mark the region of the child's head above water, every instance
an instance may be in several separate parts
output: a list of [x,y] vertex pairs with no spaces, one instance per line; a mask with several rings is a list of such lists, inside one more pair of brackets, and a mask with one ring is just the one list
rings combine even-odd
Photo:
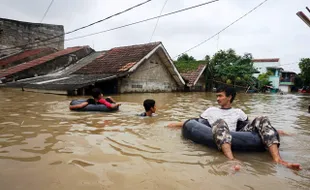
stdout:
[[96,88],[92,89],[92,91],[91,95],[92,95],[94,99],[100,99],[102,95],[102,93],[100,89],[99,88]]
[[150,112],[155,113],[156,109],[155,105],[155,101],[152,99],[146,99],[143,103],[143,105],[145,109],[146,112],[152,111]]

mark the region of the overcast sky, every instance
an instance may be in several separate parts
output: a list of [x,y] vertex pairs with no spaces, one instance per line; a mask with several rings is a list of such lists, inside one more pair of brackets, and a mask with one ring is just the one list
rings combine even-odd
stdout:
[[[198,59],[203,59],[205,55],[212,55],[219,49],[234,48],[239,55],[247,52],[252,53],[255,58],[279,58],[284,69],[299,72],[298,64],[299,58],[310,57],[310,28],[296,16],[296,12],[302,11],[310,18],[310,14],[304,7],[310,7],[310,0],[269,0],[256,10],[213,39],[187,53]],[[257,5],[264,0],[221,0],[208,5],[160,19],[152,41],[161,41],[172,58],[210,37]],[[55,0],[43,22],[46,23],[64,25],[66,32],[88,24],[128,8],[146,0]],[[93,36],[66,42],[65,46],[89,45],[97,50],[106,50],[118,46],[148,43],[156,23],[156,19],[148,22]],[[0,0],[0,17],[32,22],[40,22],[51,0]],[[154,0],[138,8],[109,20],[67,36],[66,39],[119,26],[147,18],[159,15],[166,0]],[[208,0],[169,0],[163,10],[163,14],[190,6],[205,2]]]

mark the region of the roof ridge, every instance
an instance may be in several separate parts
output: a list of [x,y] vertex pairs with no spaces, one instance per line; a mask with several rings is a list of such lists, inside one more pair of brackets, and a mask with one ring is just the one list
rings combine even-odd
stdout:
[[156,42],[145,43],[130,45],[120,46],[111,48],[110,50],[114,49],[123,48],[125,48],[138,47],[152,45],[156,45],[156,46],[162,43],[163,42],[158,41]]

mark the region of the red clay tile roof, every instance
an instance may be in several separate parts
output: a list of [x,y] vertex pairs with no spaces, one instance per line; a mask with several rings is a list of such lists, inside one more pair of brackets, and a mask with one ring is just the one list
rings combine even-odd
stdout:
[[187,85],[189,86],[196,85],[194,84],[197,79],[201,76],[201,74],[205,68],[207,66],[204,64],[202,64],[198,66],[197,70],[193,71],[189,71],[184,73],[181,73],[181,76],[188,82]]
[[43,63],[45,63],[54,59],[61,56],[69,54],[75,52],[84,48],[86,46],[76,46],[78,47],[73,47],[65,49],[49,55],[36,59],[32,61],[21,64],[7,69],[7,70],[0,72],[0,78],[8,76],[21,71],[34,67]]
[[119,73],[127,71],[137,63],[150,52],[160,44],[162,43],[160,42],[155,42],[153,43],[144,44],[136,45],[119,47],[113,48],[106,52],[103,56],[99,57],[89,64],[83,67],[74,73],[79,74],[104,74]]
[[252,59],[252,62],[279,62],[280,59],[278,58],[268,58],[264,59]]
[[[16,54],[0,60],[0,66],[4,66],[16,61],[19,61],[28,57],[29,57],[45,52],[47,53],[45,55],[49,53],[49,52],[51,53],[55,52],[55,49],[51,48],[40,48],[38,49],[26,50],[20,53],[18,53]],[[43,53],[41,57],[44,55]]]

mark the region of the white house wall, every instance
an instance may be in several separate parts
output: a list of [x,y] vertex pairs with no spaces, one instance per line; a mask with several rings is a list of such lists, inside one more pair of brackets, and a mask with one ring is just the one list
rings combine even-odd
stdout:
[[120,93],[129,92],[168,92],[177,90],[177,83],[168,71],[166,67],[162,62],[158,55],[156,53],[150,57],[150,58],[140,65],[138,69],[132,73],[129,77],[123,78],[120,82]]
[[259,75],[267,72],[267,67],[280,67],[280,63],[278,62],[254,62],[253,65],[253,67],[259,71],[261,73],[254,74],[253,76],[257,78]]
[[279,87],[279,91],[280,90],[283,92],[287,92],[285,93],[291,92],[291,87],[289,86],[284,85],[280,85]]

